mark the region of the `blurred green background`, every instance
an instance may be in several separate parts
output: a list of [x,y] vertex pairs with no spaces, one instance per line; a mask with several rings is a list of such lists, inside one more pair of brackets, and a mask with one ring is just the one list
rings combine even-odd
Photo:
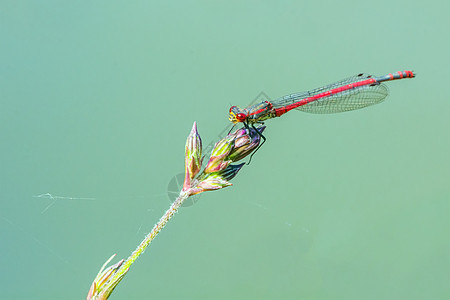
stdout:
[[195,205],[182,208],[119,285],[110,299],[450,299],[449,126],[450,101],[448,97],[450,5],[448,1],[180,1],[0,1],[0,262],[1,266],[0,299],[84,299],[91,283],[104,261],[113,253],[125,259],[170,205],[166,186],[184,167],[184,143],[195,120],[205,145],[215,140],[227,124],[230,104],[244,106],[262,92],[273,98],[318,87],[364,71],[378,75],[411,69],[417,72],[417,78],[388,83],[390,95],[384,103],[367,109],[332,115],[312,115],[295,111],[267,123],[267,143],[233,181],[234,187],[203,195]]

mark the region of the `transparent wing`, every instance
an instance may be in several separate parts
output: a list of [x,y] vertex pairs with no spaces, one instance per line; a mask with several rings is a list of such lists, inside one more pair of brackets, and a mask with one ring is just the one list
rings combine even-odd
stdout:
[[[335,113],[359,109],[382,102],[389,93],[389,92],[386,86],[377,82],[376,84],[361,86],[333,94],[330,96],[321,97],[304,105],[297,107],[296,109],[304,112],[320,114]],[[279,98],[272,102],[275,108],[283,107],[290,104],[296,103],[305,99],[336,88],[373,77],[367,74],[360,74],[323,87],[306,92],[293,94]]]

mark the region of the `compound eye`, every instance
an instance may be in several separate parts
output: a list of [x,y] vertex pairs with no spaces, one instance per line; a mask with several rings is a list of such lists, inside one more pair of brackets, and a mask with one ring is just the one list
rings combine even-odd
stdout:
[[237,115],[236,113],[236,119],[240,122],[246,121],[244,120],[247,118],[246,114],[242,113],[238,113]]

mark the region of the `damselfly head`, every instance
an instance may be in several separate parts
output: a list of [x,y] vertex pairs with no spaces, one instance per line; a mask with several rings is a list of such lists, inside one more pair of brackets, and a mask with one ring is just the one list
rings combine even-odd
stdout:
[[229,121],[230,121],[235,124],[240,122],[244,122],[247,118],[248,116],[248,112],[245,110],[243,110],[237,106],[232,106],[229,111]]

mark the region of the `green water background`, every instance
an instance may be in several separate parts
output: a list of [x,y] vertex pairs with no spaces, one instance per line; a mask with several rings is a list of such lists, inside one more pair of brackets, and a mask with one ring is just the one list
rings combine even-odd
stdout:
[[[218,192],[204,194],[196,204],[182,209],[161,233],[117,288],[111,299],[450,299],[449,136],[449,1],[158,1],[0,1],[0,256],[0,299],[83,299],[100,266],[113,252],[125,259],[170,205],[167,195],[168,181],[183,170],[184,142],[195,120],[205,144],[211,143],[227,124],[227,114],[230,104],[245,106],[262,91],[272,98],[317,87],[364,71],[378,75],[401,70],[416,70],[418,78],[388,83],[391,94],[384,103],[364,110],[332,115],[313,115],[295,112],[267,122],[267,143],[233,181],[234,186]],[[50,199],[35,197],[47,193],[54,196],[90,199]]]

